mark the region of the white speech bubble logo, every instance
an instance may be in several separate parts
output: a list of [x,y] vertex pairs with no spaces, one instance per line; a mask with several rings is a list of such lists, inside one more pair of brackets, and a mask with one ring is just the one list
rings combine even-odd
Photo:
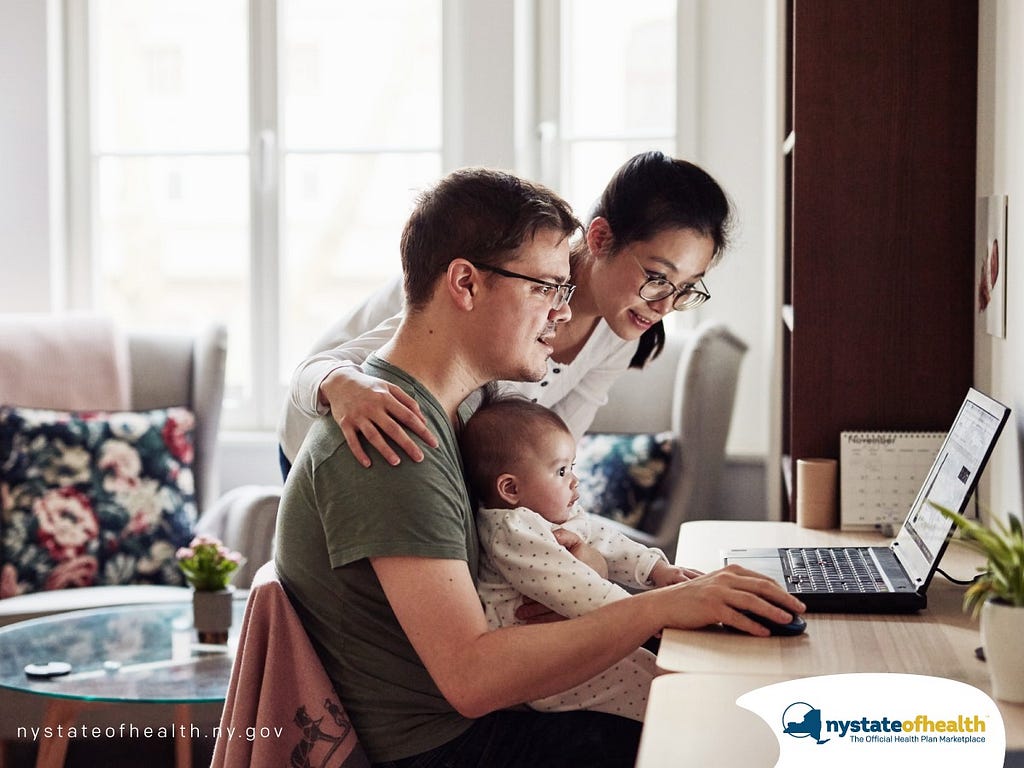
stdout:
[[934,677],[900,674],[862,673],[807,678],[774,684],[744,694],[735,703],[761,717],[772,729],[780,746],[779,768],[796,768],[826,765],[833,767],[903,768],[914,765],[927,765],[931,768],[1000,768],[1005,758],[1005,728],[997,706],[987,694],[965,683]]

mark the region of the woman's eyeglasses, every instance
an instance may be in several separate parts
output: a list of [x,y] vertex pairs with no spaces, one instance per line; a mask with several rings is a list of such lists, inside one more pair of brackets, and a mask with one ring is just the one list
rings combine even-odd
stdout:
[[494,266],[475,262],[470,262],[476,268],[506,277],[524,280],[543,286],[546,290],[540,291],[542,295],[549,297],[552,302],[551,311],[558,311],[570,301],[576,288],[574,284],[569,283],[559,284],[520,274]]
[[664,277],[650,276],[646,269],[637,261],[638,266],[644,271],[646,279],[639,289],[639,296],[646,301],[655,302],[674,296],[672,308],[677,311],[691,310],[709,300],[711,296],[702,279],[698,279],[695,284],[678,287]]

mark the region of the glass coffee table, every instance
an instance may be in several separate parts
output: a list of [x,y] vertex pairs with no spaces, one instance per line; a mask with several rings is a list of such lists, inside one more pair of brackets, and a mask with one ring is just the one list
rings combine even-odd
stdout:
[[[174,704],[176,766],[190,766],[194,726],[191,720],[191,704],[224,702],[245,607],[244,593],[234,600],[232,627],[226,647],[197,644],[192,623],[191,602],[143,606],[133,605],[77,611],[20,622],[0,628],[0,687],[48,698],[46,713],[38,749],[37,766],[62,766],[66,757],[68,737],[81,711],[92,703]],[[132,723],[115,726],[91,726],[89,737],[134,737]],[[29,674],[25,670],[42,673],[63,671],[61,665],[70,665],[70,672],[50,677]]]

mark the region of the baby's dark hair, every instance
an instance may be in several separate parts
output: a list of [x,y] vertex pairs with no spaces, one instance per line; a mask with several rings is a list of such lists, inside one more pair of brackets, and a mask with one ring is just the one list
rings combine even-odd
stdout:
[[467,481],[479,500],[488,505],[496,499],[496,480],[501,474],[511,471],[531,449],[541,436],[557,429],[571,435],[571,431],[557,413],[520,395],[497,395],[486,393],[484,400],[463,427],[459,440]]

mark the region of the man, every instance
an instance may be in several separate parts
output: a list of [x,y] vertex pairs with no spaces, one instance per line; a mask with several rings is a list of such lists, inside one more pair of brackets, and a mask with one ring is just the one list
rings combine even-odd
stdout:
[[396,336],[363,365],[370,373],[402,388],[416,400],[440,446],[423,448],[426,459],[392,467],[381,461],[366,469],[353,458],[336,423],[325,416],[311,429],[285,485],[278,522],[275,565],[372,762],[394,765],[523,766],[549,765],[632,766],[640,731],[636,722],[597,712],[549,714],[508,708],[567,690],[613,665],[665,626],[693,628],[721,621],[758,635],[768,632],[738,611],[748,608],[780,622],[804,607],[769,580],[737,567],[627,599],[575,619],[489,631],[475,586],[478,555],[473,509],[464,484],[456,439],[461,401],[486,382],[504,379],[538,380],[543,377],[557,323],[569,319],[568,238],[579,226],[565,203],[550,191],[505,173],[471,168],[449,175],[422,196],[403,232],[401,249],[407,307]]

